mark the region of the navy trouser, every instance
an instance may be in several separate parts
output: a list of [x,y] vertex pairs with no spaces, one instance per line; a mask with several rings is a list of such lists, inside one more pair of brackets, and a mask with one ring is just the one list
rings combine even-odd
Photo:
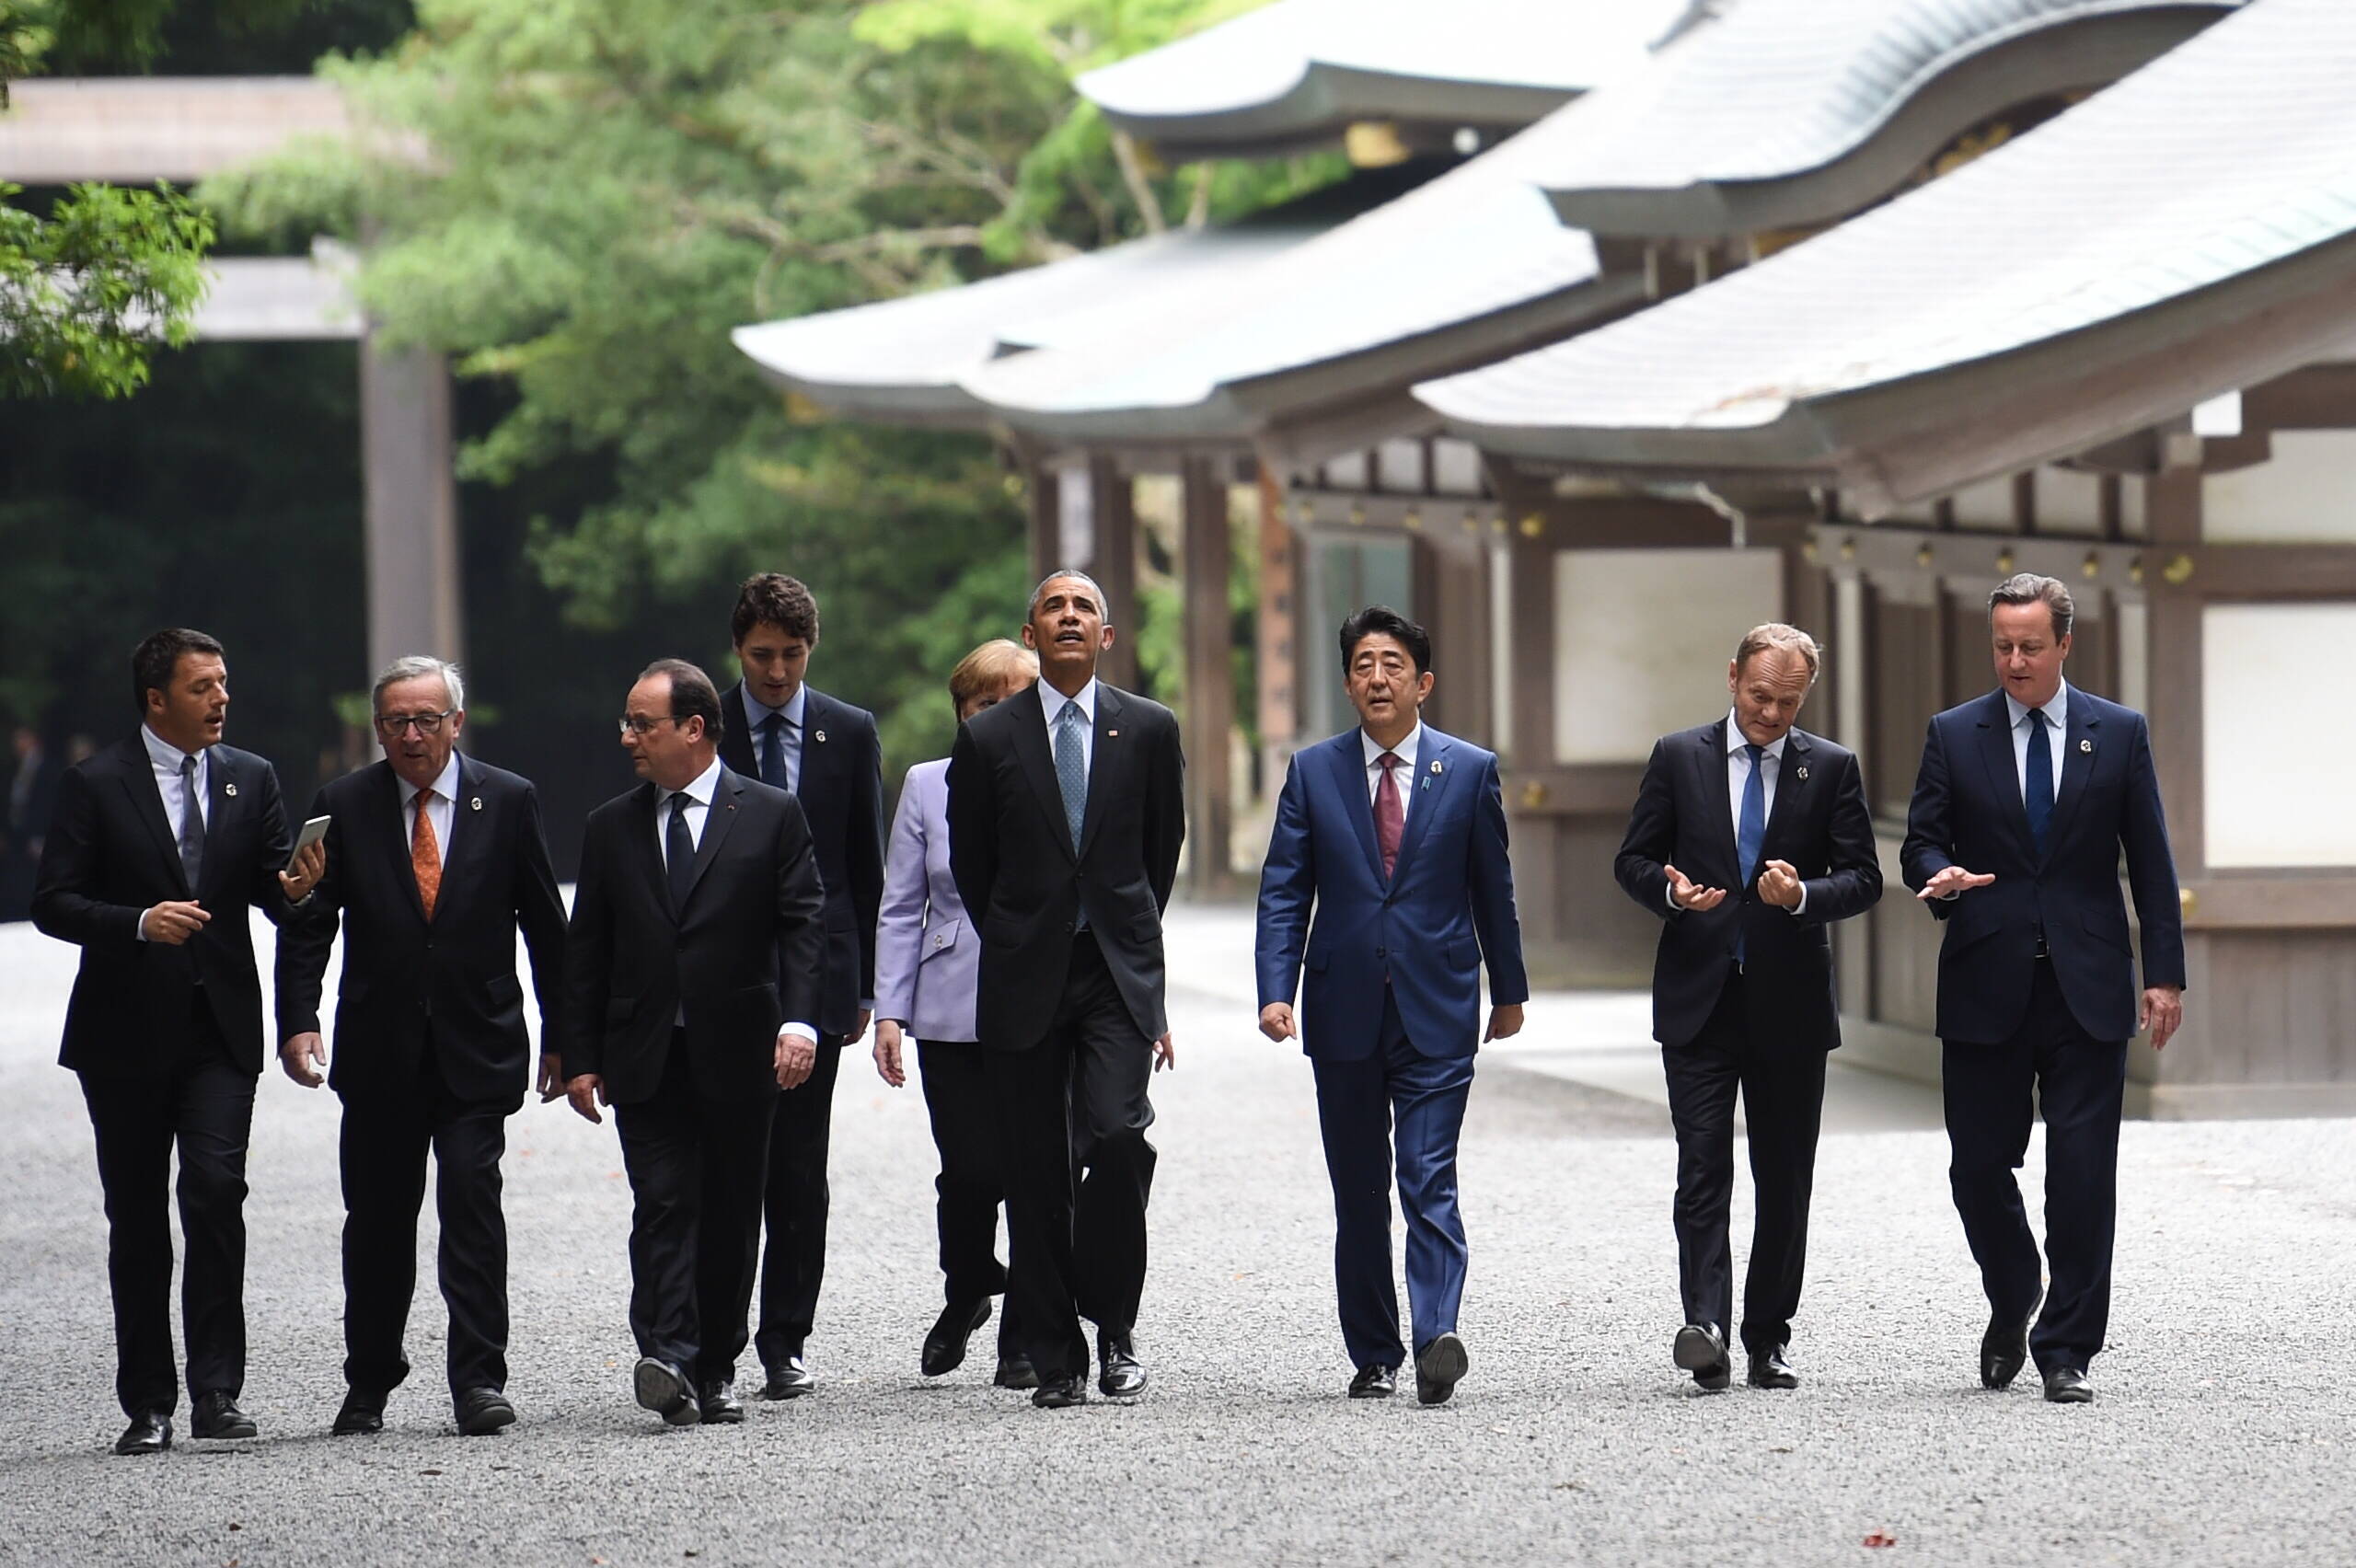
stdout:
[[2023,1163],[2036,1111],[2046,1121],[2046,1254],[2051,1283],[2028,1343],[2041,1373],[2065,1366],[2084,1370],[2105,1343],[2116,1216],[2116,1179],[2127,1042],[2097,1042],[2085,1033],[2067,1007],[2049,961],[2039,960],[2025,1020],[2013,1036],[2000,1044],[1946,1043],[1943,1052],[1944,1101],[1951,1150],[1950,1182],[1953,1196],[1994,1316],[2017,1322],[2037,1304],[2040,1282],[2039,1254],[2014,1173]]
[[1335,1271],[1340,1320],[1352,1366],[1397,1367],[1405,1360],[1392,1262],[1390,1198],[1394,1161],[1400,1201],[1407,1224],[1405,1270],[1415,1348],[1457,1328],[1469,1251],[1458,1203],[1457,1151],[1474,1066],[1473,1054],[1435,1058],[1419,1053],[1408,1040],[1394,1002],[1386,990],[1380,1044],[1372,1055],[1356,1062],[1312,1058],[1322,1139],[1336,1206]]

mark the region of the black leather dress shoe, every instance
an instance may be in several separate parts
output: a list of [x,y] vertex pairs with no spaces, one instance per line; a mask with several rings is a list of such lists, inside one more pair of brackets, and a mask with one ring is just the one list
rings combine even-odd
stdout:
[[1461,1339],[1453,1332],[1440,1333],[1415,1355],[1416,1394],[1420,1404],[1435,1405],[1448,1401],[1455,1387],[1469,1368],[1469,1355]]
[[1087,1401],[1084,1379],[1079,1373],[1066,1376],[1041,1379],[1032,1397],[1034,1406],[1042,1409],[1065,1409],[1084,1404]]
[[258,1435],[258,1428],[253,1420],[241,1412],[228,1394],[216,1390],[197,1396],[191,1417],[191,1435],[199,1439],[216,1440],[248,1439]]
[[745,1413],[742,1403],[734,1397],[732,1381],[713,1379],[704,1382],[699,1390],[702,1424],[735,1424],[744,1423]]
[[162,1453],[171,1447],[172,1428],[168,1416],[163,1412],[149,1411],[133,1415],[125,1430],[113,1446],[113,1452],[118,1455],[140,1455]]
[[1100,1333],[1099,1346],[1101,1369],[1098,1385],[1101,1393],[1109,1398],[1133,1398],[1140,1396],[1146,1391],[1149,1380],[1147,1372],[1135,1355],[1133,1343],[1126,1333],[1116,1334],[1108,1331]]
[[1396,1391],[1396,1369],[1377,1364],[1359,1368],[1348,1387],[1348,1397],[1355,1399],[1389,1398]]
[[1715,1324],[1687,1324],[1678,1332],[1673,1345],[1673,1358],[1678,1367],[1691,1372],[1697,1386],[1706,1391],[1721,1391],[1729,1386],[1731,1369],[1724,1339]]
[[2085,1372],[2076,1367],[2061,1366],[2043,1373],[2044,1397],[2047,1401],[2057,1403],[2082,1403],[2094,1401],[2094,1393]]
[[927,1335],[922,1347],[920,1367],[923,1377],[940,1377],[956,1368],[964,1362],[970,1335],[987,1322],[992,1310],[988,1297],[970,1302],[952,1302],[946,1306]]
[[680,1426],[698,1424],[702,1417],[692,1385],[679,1367],[653,1357],[641,1357],[633,1371],[633,1390],[637,1404],[658,1414],[668,1425]]
[[993,1379],[994,1387],[1011,1389],[1032,1389],[1038,1387],[1039,1379],[1034,1364],[1025,1356],[1014,1355],[1000,1356]]
[[814,1378],[807,1369],[804,1357],[795,1355],[767,1369],[763,1398],[773,1401],[792,1399],[812,1393],[815,1386]]
[[1747,1383],[1753,1388],[1771,1389],[1791,1389],[1798,1387],[1799,1379],[1785,1359],[1786,1347],[1777,1346],[1764,1353],[1753,1352],[1748,1357]]
[[373,1434],[381,1431],[387,1396],[383,1391],[353,1388],[349,1389],[331,1424],[330,1434],[338,1435]]
[[460,1434],[472,1436],[491,1435],[515,1423],[516,1413],[512,1403],[501,1390],[486,1387],[479,1387],[462,1391],[454,1400],[454,1413]]
[[1981,1379],[1984,1388],[2000,1390],[2010,1387],[2027,1361],[2028,1329],[2031,1313],[2015,1320],[1993,1316],[1984,1333],[1981,1348]]

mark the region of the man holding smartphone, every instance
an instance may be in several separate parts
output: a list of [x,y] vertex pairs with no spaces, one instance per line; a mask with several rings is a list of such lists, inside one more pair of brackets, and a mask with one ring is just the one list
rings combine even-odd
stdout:
[[[414,1286],[416,1230],[429,1149],[438,1164],[439,1283],[450,1314],[446,1368],[456,1425],[468,1436],[496,1432],[516,1419],[506,1394],[506,1235],[501,1201],[505,1119],[519,1108],[533,1073],[521,986],[514,971],[518,929],[529,950],[545,1043],[537,1078],[544,1101],[562,1091],[548,1025],[561,980],[566,917],[546,844],[536,790],[529,781],[457,753],[466,718],[461,673],[438,658],[396,659],[374,685],[374,723],[386,759],[327,785],[311,810],[328,818],[325,870],[309,910],[282,931],[277,955],[282,1066],[306,1088],[329,1082],[344,1102],[341,1139],[347,1394],[330,1429],[339,1435],[379,1431],[388,1394],[410,1373],[402,1341]],[[340,918],[346,940],[330,1068],[318,1020],[322,978]]]

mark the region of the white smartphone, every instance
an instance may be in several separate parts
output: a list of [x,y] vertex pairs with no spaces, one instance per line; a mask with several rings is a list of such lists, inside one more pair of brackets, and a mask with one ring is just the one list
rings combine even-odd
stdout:
[[291,870],[294,858],[306,848],[324,838],[332,818],[328,814],[306,819],[298,835],[287,867]]

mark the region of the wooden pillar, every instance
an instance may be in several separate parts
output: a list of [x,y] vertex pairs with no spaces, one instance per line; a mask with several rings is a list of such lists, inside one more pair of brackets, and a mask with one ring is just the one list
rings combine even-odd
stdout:
[[1136,526],[1133,481],[1110,456],[1091,457],[1085,471],[1091,549],[1085,567],[1104,592],[1106,618],[1115,629],[1114,643],[1099,663],[1099,677],[1120,689],[1137,689],[1137,640],[1141,631],[1137,601]]
[[1023,470],[1028,505],[1027,551],[1028,562],[1026,588],[1043,580],[1060,562],[1061,482],[1057,470],[1034,461],[1025,460]]
[[360,345],[361,412],[364,495],[364,527],[367,578],[367,641],[372,674],[398,656],[421,653],[456,662],[464,657],[450,386],[444,357],[422,350],[386,351],[368,334]]
[[1231,539],[1223,465],[1210,458],[1188,457],[1182,463],[1184,687],[1182,722],[1186,762],[1190,885],[1196,897],[1219,896],[1230,884],[1230,848],[1233,819],[1229,739],[1232,724],[1230,589]]
[[1258,469],[1258,536],[1260,561],[1255,652],[1259,728],[1265,790],[1273,792],[1281,778],[1285,762],[1299,741],[1299,661],[1300,543],[1284,514],[1284,490],[1274,470],[1263,461]]

